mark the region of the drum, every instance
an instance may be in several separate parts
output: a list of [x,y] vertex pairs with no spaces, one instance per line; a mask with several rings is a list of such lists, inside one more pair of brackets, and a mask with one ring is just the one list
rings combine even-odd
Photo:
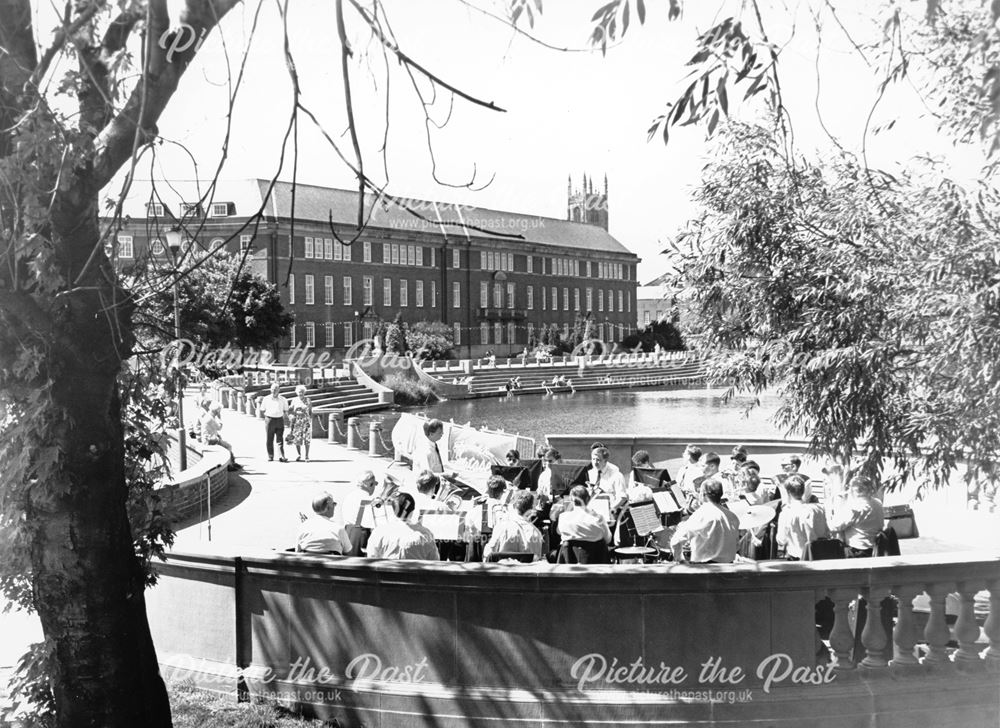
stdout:
[[630,546],[615,548],[614,554],[618,563],[623,564],[627,564],[650,563],[656,560],[658,553],[657,549],[643,546]]

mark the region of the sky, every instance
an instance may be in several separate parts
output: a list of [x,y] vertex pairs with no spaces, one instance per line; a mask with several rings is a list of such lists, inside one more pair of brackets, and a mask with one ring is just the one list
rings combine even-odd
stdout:
[[[547,0],[531,34],[569,52],[545,48],[459,0],[385,0],[385,9],[401,50],[450,84],[506,110],[503,114],[455,99],[449,116],[449,93],[441,91],[429,114],[445,128],[427,130],[421,106],[405,70],[393,60],[387,68],[380,43],[373,42],[349,3],[345,3],[354,107],[366,171],[396,195],[445,201],[564,218],[569,174],[577,186],[585,172],[601,183],[608,175],[610,233],[641,257],[639,281],[649,281],[669,267],[660,251],[697,210],[690,199],[712,145],[700,126],[675,131],[666,146],[658,136],[647,142],[647,127],[683,85],[696,36],[718,18],[740,12],[742,3],[725,0],[686,0],[683,18],[668,22],[665,2],[647,0],[646,24],[633,22],[625,39],[604,55],[588,46],[592,12],[604,2],[581,0]],[[291,109],[291,86],[282,51],[282,26],[273,2],[263,2],[252,43],[250,30],[258,3],[250,0],[227,16],[220,30],[208,38],[159,124],[163,144],[139,166],[138,177],[210,178],[221,156],[227,127],[229,87],[248,45],[246,70],[235,100],[223,178],[272,177],[279,168],[280,149]],[[827,155],[832,145],[819,120],[850,150],[861,150],[863,138],[870,165],[893,170],[918,153],[957,157],[958,174],[975,167],[975,156],[956,154],[936,131],[914,84],[891,86],[872,113],[871,128],[897,119],[891,132],[863,134],[877,96],[880,70],[870,52],[864,60],[821,1],[762,0],[763,19],[770,38],[781,47],[781,81],[800,153]],[[288,18],[289,43],[301,80],[302,100],[350,157],[333,0],[294,0]],[[309,120],[300,116],[296,178],[304,183],[353,188],[352,174]],[[878,40],[886,13],[882,2],[844,0],[832,3],[856,42]],[[761,118],[761,101],[733,104],[732,116],[746,120]],[[503,15],[506,3],[501,0],[469,0],[472,5]],[[280,176],[291,180],[293,169],[290,149]],[[810,7],[821,8],[817,33]],[[387,153],[380,153],[388,119]],[[427,93],[430,84],[421,79],[416,84]]]

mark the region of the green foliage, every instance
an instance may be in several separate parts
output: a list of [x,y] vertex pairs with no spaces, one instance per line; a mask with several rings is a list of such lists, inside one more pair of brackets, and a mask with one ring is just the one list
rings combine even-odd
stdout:
[[249,703],[236,703],[226,696],[216,695],[199,690],[188,683],[183,682],[168,685],[174,728],[320,728],[329,724],[296,716],[281,706],[270,702],[257,700]]
[[886,458],[895,468],[893,483],[918,473],[938,484],[945,481],[958,460],[967,459],[969,479],[990,472],[1000,440],[1000,260],[995,247],[1000,206],[993,191],[966,192],[928,167],[895,177],[868,170],[847,154],[828,166],[785,159],[769,132],[759,127],[733,126],[727,131],[706,171],[697,199],[705,211],[675,244],[676,273],[672,282],[694,314],[690,327],[703,350],[716,353],[715,375],[732,381],[737,389],[756,393],[775,385],[784,397],[775,417],[780,426],[806,434],[812,451],[847,462],[857,448],[866,471],[877,476]]
[[633,351],[637,349],[646,352],[653,352],[658,344],[662,350],[679,351],[686,349],[681,332],[672,322],[664,321],[654,321],[637,333],[628,335],[622,340],[622,347],[627,350]]
[[413,378],[402,372],[393,372],[386,375],[380,383],[394,391],[395,395],[395,404],[402,406],[414,406],[427,404],[438,400],[430,386],[426,383]]
[[[229,345],[238,349],[265,349],[274,345],[289,332],[294,317],[284,311],[277,288],[243,264],[241,257],[220,251],[182,278],[178,284],[181,338],[214,348]],[[148,268],[132,270],[128,285],[141,301],[145,292],[151,289],[153,293],[135,313],[137,332],[151,348],[174,339],[174,291],[169,283],[171,271],[158,271]]]
[[412,351],[418,359],[440,360],[452,358],[454,345],[452,329],[448,325],[438,321],[431,322],[423,321],[414,324],[409,330],[407,337]]
[[408,350],[406,331],[406,325],[402,318],[401,314],[397,313],[396,317],[392,323],[387,327],[385,335],[385,349],[388,353],[405,354]]

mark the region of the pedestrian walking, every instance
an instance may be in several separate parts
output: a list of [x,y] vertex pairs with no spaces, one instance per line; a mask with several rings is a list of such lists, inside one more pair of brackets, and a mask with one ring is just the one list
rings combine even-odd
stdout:
[[269,396],[263,398],[258,406],[258,414],[265,417],[266,447],[269,462],[274,460],[274,440],[277,439],[280,454],[279,462],[287,462],[284,449],[284,431],[289,409],[289,403],[279,392],[279,384],[275,381],[271,386]]

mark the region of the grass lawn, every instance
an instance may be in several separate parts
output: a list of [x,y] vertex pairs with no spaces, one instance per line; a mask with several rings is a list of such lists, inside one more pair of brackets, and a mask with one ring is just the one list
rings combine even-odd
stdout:
[[168,685],[174,728],[320,728],[333,725],[319,720],[312,720],[298,717],[282,707],[267,702],[237,703],[230,697],[223,697],[204,692],[182,682]]

